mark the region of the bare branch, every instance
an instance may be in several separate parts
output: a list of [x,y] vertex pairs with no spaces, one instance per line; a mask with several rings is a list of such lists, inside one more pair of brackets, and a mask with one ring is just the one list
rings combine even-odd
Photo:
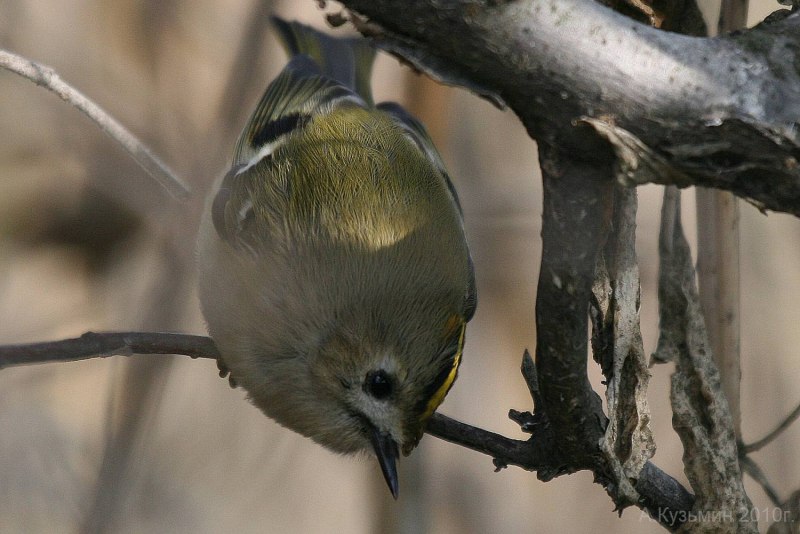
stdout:
[[755,461],[751,458],[745,456],[739,459],[742,468],[754,481],[758,483],[775,506],[780,508],[782,504],[779,496],[776,491],[772,486],[764,473]]
[[[491,456],[497,469],[512,465],[531,471],[537,471],[551,464],[553,456],[549,449],[553,445],[537,435],[527,441],[514,440],[459,422],[437,413],[429,421],[426,432],[431,435],[450,442]],[[674,530],[680,526],[680,518],[687,516],[693,505],[694,498],[682,485],[650,462],[646,462],[637,480],[636,489],[640,496],[640,500],[637,504],[670,530]]]
[[[537,292],[536,315],[537,324],[536,375],[523,361],[523,368],[529,380],[536,379],[538,384],[529,386],[536,401],[536,410],[528,422],[533,434],[531,441],[550,441],[546,458],[549,465],[538,467],[537,474],[542,480],[583,469],[592,469],[596,481],[604,486],[620,509],[629,504],[599,447],[608,422],[598,397],[589,384],[586,370],[588,311],[598,254],[608,238],[614,215],[614,185],[610,167],[584,164],[547,145],[539,145],[544,188],[542,236],[543,240],[542,261]],[[648,462],[639,474],[631,477],[640,498],[636,503],[669,528],[677,528],[680,514],[670,514],[693,502],[693,498],[679,485]],[[677,487],[682,499],[670,492]],[[515,419],[524,420],[517,413]]]
[[600,398],[592,389],[587,376],[588,328],[588,309],[595,272],[596,257],[607,237],[612,209],[614,183],[609,178],[610,168],[587,166],[575,161],[561,152],[543,144],[539,149],[544,188],[541,265],[536,300],[536,328],[537,342],[535,359],[542,404],[537,410],[542,409],[559,440],[559,451],[571,459],[556,475],[594,467],[599,453],[598,445],[604,434],[607,420],[603,413]]
[[751,444],[743,446],[743,453],[748,454],[757,451],[767,445],[780,435],[785,430],[800,417],[800,405],[798,405],[777,427],[761,439]]
[[193,358],[219,358],[216,347],[210,338],[203,336],[169,333],[131,332],[101,333],[88,332],[77,338],[40,343],[0,346],[0,369],[16,365],[61,361],[66,362],[118,355],[129,356],[135,354],[176,354],[187,355]]
[[177,200],[187,200],[191,194],[191,188],[129,131],[100,107],[80,92],[62,80],[53,69],[4,50],[0,50],[0,67],[15,73],[56,94],[63,100],[78,109],[91,119],[108,135],[125,149],[141,167]]
[[427,426],[426,433],[452,443],[492,456],[498,469],[509,465],[515,465],[528,470],[536,470],[539,465],[546,465],[547,461],[544,456],[535,454],[531,442],[511,439],[498,434],[465,424],[438,413],[432,417]]
[[591,128],[575,127],[584,117],[607,122],[616,134],[610,141],[616,150],[633,146],[638,166],[658,166],[672,171],[657,173],[619,173],[618,179],[629,185],[649,181],[680,186],[697,185],[726,189],[763,207],[800,215],[800,93],[796,89],[800,84],[800,14],[719,39],[697,38],[663,31],[634,22],[592,0],[520,0],[513,2],[475,2],[471,0],[410,0],[402,3],[389,0],[343,0],[345,5],[370,19],[356,25],[380,45],[443,81],[463,86],[511,106],[537,141],[560,146],[580,158],[597,161],[610,158]]

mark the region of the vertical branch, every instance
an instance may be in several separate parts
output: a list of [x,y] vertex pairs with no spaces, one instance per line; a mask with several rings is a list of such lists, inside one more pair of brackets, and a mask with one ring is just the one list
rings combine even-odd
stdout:
[[722,34],[746,27],[749,0],[722,0],[720,10],[718,26],[718,34]]
[[536,302],[536,321],[537,333],[536,362],[543,410],[558,440],[557,450],[571,456],[569,472],[582,468],[591,468],[600,452],[598,445],[604,434],[607,421],[603,413],[599,396],[593,391],[587,376],[588,308],[591,297],[597,255],[607,237],[613,194],[610,167],[577,161],[550,146],[542,144],[539,149],[544,191],[543,204],[542,255]]
[[[739,245],[740,239],[738,202],[732,194],[723,191],[698,188],[696,193],[698,236],[698,277],[701,302],[712,352],[721,376],[722,388],[728,401],[737,438],[741,438],[740,385],[741,380],[740,357],[740,323],[739,302],[740,284]],[[745,26],[748,0],[722,0],[718,30],[720,35]]]
[[711,349],[721,376],[722,388],[729,403],[736,436],[741,437],[740,392],[740,382],[741,378],[739,340],[739,217],[737,201],[730,193],[716,190],[698,188],[696,192],[698,236],[698,277],[701,303],[707,327]]

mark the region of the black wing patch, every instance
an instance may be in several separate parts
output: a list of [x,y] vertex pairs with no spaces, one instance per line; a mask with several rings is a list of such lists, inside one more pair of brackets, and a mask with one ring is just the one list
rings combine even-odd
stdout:
[[253,133],[252,145],[256,147],[260,147],[275,141],[280,137],[304,126],[309,121],[310,117],[306,115],[295,114],[291,114],[280,117],[273,121],[265,124],[261,129]]
[[328,113],[340,103],[347,101],[366,108],[364,101],[352,91],[338,82],[324,76],[319,67],[312,59],[304,55],[297,55],[292,58],[277,78],[269,85],[239,138],[234,152],[234,164],[251,164],[265,146],[276,142],[282,137],[303,128],[315,115]]

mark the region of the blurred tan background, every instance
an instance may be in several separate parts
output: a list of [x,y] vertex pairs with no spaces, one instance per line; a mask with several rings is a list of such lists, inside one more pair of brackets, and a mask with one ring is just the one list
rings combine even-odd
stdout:
[[[265,21],[269,12],[326,27],[315,2],[259,2],[239,0],[116,0],[0,0],[0,46],[51,66],[135,132],[197,190],[190,206],[172,202],[123,152],[84,117],[51,94],[14,75],[0,70],[0,344],[69,338],[90,330],[169,330],[204,333],[194,288],[194,234],[206,186],[225,169],[239,130],[269,80],[285,60]],[[494,474],[491,459],[427,436],[412,456],[401,461],[401,500],[392,503],[375,461],[336,456],[272,423],[217,375],[214,362],[162,357],[119,358],[16,368],[0,371],[0,533],[35,532],[453,532],[663,532],[635,508],[618,518],[607,495],[586,472],[540,484],[534,475],[513,467]],[[524,347],[534,348],[534,300],[540,250],[541,197],[535,146],[514,116],[462,91],[436,86],[383,55],[374,73],[376,98],[398,100],[426,121],[445,157],[464,205],[468,235],[476,265],[480,305],[470,327],[460,377],[440,412],[513,437],[524,437],[506,416],[508,408],[530,409],[530,398],[517,369]],[[761,437],[800,402],[800,303],[800,222],[786,215],[764,215],[742,204],[742,276],[743,432],[746,443]],[[639,249],[642,278],[642,327],[648,354],[656,347],[657,317],[655,294],[660,187],[640,187]],[[668,393],[670,366],[654,367],[650,395],[658,451],[653,461],[683,482],[680,442],[671,429]],[[800,486],[800,424],[755,456],[783,498]],[[766,528],[771,505],[761,489],[748,480],[745,484]],[[693,191],[684,192],[684,224],[694,242]],[[751,24],[778,6],[774,1],[751,2]],[[713,18],[719,2],[700,2]],[[599,371],[591,364],[597,388]]]

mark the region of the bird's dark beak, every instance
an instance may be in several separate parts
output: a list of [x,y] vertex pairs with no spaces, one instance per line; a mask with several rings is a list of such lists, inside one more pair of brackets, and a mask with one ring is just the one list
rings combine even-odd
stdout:
[[388,433],[382,432],[373,426],[371,436],[371,441],[380,465],[384,477],[394,498],[397,499],[399,487],[396,465],[396,461],[399,456],[397,444]]

